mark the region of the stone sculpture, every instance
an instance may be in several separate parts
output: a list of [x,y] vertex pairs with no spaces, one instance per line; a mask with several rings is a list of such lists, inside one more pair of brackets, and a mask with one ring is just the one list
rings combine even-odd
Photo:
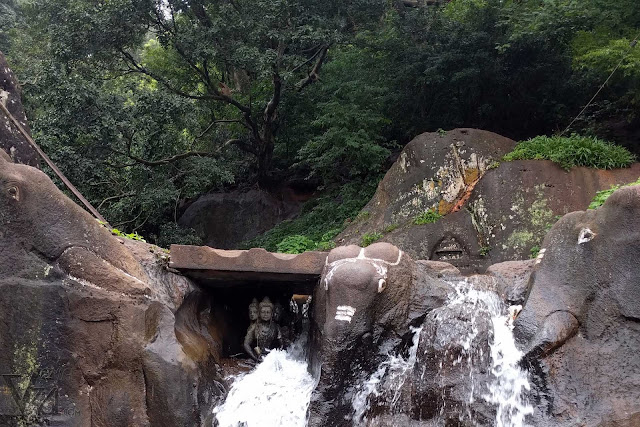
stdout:
[[270,350],[276,347],[282,347],[282,336],[278,324],[273,321],[274,305],[267,296],[259,303],[259,317],[257,321],[249,326],[244,341],[244,348],[248,355],[256,361],[260,361],[261,357]]
[[258,302],[256,298],[254,298],[249,306],[249,315],[250,323],[251,325],[255,324],[258,319],[259,313],[259,306]]
[[25,278],[39,277],[47,264],[61,269],[64,273],[103,289],[131,294],[148,294],[148,277],[136,260],[111,234],[85,211],[64,195],[42,171],[30,166],[13,163],[4,151],[0,156],[0,226],[3,249],[3,255],[0,260],[0,278],[7,276],[19,276]]

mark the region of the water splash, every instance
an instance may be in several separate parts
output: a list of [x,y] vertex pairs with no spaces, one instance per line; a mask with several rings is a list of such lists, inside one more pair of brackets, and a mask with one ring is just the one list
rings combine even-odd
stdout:
[[526,416],[533,413],[533,407],[525,399],[526,393],[530,388],[527,373],[518,366],[523,354],[516,347],[512,331],[513,327],[514,311],[510,306],[509,315],[498,315],[493,317],[494,337],[491,347],[492,365],[492,373],[495,379],[489,386],[489,395],[484,397],[488,401],[497,405],[496,427],[523,427]]
[[[477,337],[476,320],[483,313],[490,317],[493,328],[492,340],[489,344],[491,356],[491,368],[492,380],[488,386],[488,393],[484,393],[481,397],[486,401],[496,406],[495,427],[524,427],[526,416],[533,413],[533,407],[527,400],[526,394],[530,389],[530,385],[527,372],[518,365],[523,355],[516,346],[513,334],[513,321],[520,310],[521,306],[506,307],[495,292],[476,290],[467,280],[455,284],[455,294],[448,305],[467,305],[473,312],[471,319],[472,328],[463,342],[463,348],[469,352],[472,341]],[[471,394],[469,400],[470,405],[475,401],[475,383],[472,369],[470,374]],[[472,360],[471,354],[468,360]]]
[[353,413],[352,418],[354,425],[366,424],[366,419],[365,414],[370,408],[370,396],[378,397],[381,393],[378,386],[384,379],[389,388],[395,390],[395,392],[389,403],[393,407],[397,402],[400,397],[402,387],[410,374],[416,361],[421,329],[412,327],[411,330],[413,332],[412,345],[409,349],[408,356],[406,359],[399,355],[391,353],[388,357],[370,377],[359,388],[352,401]]
[[308,372],[308,365],[303,356],[304,343],[296,342],[289,351],[279,350],[272,350],[255,369],[249,373],[238,376],[232,386],[224,403],[213,410],[220,427],[256,427],[273,426],[304,427],[307,423],[307,412],[312,392],[317,382]]
[[[372,375],[360,385],[352,400],[352,420],[354,425],[368,425],[367,414],[374,399],[382,399],[384,406],[396,414],[405,411],[401,395],[405,382],[425,380],[425,375],[438,375],[456,366],[466,372],[466,379],[460,389],[464,398],[459,416],[473,423],[475,406],[486,402],[495,408],[496,416],[492,425],[499,427],[524,427],[526,416],[533,413],[533,408],[527,401],[527,393],[530,389],[527,373],[517,365],[523,354],[516,347],[512,331],[512,322],[520,307],[506,307],[495,292],[476,289],[466,280],[452,284],[453,291],[447,301],[445,310],[438,313],[438,322],[451,328],[449,332],[452,346],[441,354],[435,372],[427,372],[427,365],[416,364],[421,328],[414,330],[413,343],[406,358],[391,353]],[[450,405],[443,391],[440,416]],[[452,316],[453,323],[447,323],[447,316]]]

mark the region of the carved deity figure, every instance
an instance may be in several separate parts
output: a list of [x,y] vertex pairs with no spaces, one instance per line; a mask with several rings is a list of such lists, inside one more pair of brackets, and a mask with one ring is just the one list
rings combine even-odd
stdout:
[[253,299],[249,306],[249,314],[250,324],[254,324],[257,321],[259,313],[259,306],[258,302],[256,298],[253,298]]
[[274,306],[267,296],[259,303],[259,317],[257,321],[249,326],[244,341],[244,348],[248,355],[254,360],[259,361],[261,357],[271,349],[278,347],[282,347],[282,336],[278,325],[273,319]]

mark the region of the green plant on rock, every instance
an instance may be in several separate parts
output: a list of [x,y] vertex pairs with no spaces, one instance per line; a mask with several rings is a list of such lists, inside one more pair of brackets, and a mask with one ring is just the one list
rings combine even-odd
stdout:
[[551,136],[553,137],[540,136],[524,141],[519,142],[513,151],[504,156],[504,161],[525,160],[550,160],[558,164],[567,171],[576,166],[582,166],[600,169],[610,169],[628,167],[635,161],[635,156],[625,148],[593,137],[578,136],[574,134],[569,137]]
[[480,256],[484,257],[488,255],[491,249],[492,248],[488,246],[484,246],[480,248],[479,253]]
[[146,240],[136,232],[130,233],[125,233],[115,228],[114,228],[110,230],[113,235],[124,238],[137,241],[146,242]]
[[359,212],[354,220],[354,222],[358,222],[367,220],[370,216],[370,212],[365,210],[363,210]]
[[541,248],[539,247],[541,246],[535,245],[530,250],[531,257],[532,259],[537,257],[540,252]]
[[383,229],[384,233],[389,233],[395,230],[399,227],[399,224],[395,223],[388,225]]
[[422,225],[436,222],[444,216],[441,215],[434,209],[433,208],[415,217],[413,223],[416,225]]
[[383,237],[382,233],[376,232],[372,232],[370,233],[365,233],[362,237],[361,242],[362,240],[362,247],[366,247],[377,241]]
[[613,185],[610,189],[606,190],[598,191],[594,197],[588,208],[589,209],[596,209],[603,205],[609,197],[617,190],[622,187],[640,185],[640,177],[637,181],[622,186],[618,185]]
[[317,244],[312,240],[305,236],[301,235],[292,235],[284,238],[281,242],[277,244],[277,252],[284,253],[293,254],[297,254],[312,250],[316,248]]

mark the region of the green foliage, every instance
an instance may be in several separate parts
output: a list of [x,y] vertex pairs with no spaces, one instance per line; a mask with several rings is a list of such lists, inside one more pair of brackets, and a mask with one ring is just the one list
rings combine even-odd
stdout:
[[277,251],[281,253],[296,254],[302,253],[306,251],[314,250],[318,244],[305,236],[299,235],[292,235],[284,238],[281,242],[276,245]]
[[167,222],[159,226],[158,234],[151,236],[158,246],[165,248],[167,248],[172,244],[191,245],[195,245],[197,246],[202,245],[202,237],[198,235],[196,231],[190,228],[180,227],[175,222]]
[[414,218],[413,223],[416,225],[421,225],[433,223],[437,222],[437,221],[443,217],[433,208],[419,215]]
[[146,242],[146,241],[143,237],[136,233],[135,232],[131,233],[125,233],[115,228],[114,228],[110,230],[113,235],[137,241]]
[[627,167],[634,162],[635,158],[627,149],[595,138],[573,135],[569,137],[554,137],[540,136],[519,143],[512,152],[506,155],[503,160],[507,161],[533,159],[538,160],[551,160],[568,170],[576,166],[583,166],[601,169],[610,169]]
[[395,223],[388,225],[383,229],[384,233],[389,233],[395,230],[399,227],[399,224]]
[[532,257],[532,259],[537,257],[541,249],[540,246],[536,245],[530,249],[531,259]]
[[487,246],[482,246],[479,251],[479,255],[483,257],[487,256],[491,250],[491,247]]
[[624,187],[640,185],[640,177],[637,181],[622,186],[618,185],[613,185],[610,189],[606,190],[598,191],[594,197],[588,208],[589,209],[596,209],[602,206],[611,195],[617,190],[622,187]]
[[355,219],[354,222],[359,222],[366,221],[370,216],[370,212],[366,210],[362,210],[357,214]]
[[377,241],[383,237],[382,233],[378,232],[369,232],[362,235],[361,241],[362,247],[366,247]]
[[299,217],[292,220],[284,221],[262,235],[252,240],[242,244],[242,248],[261,247],[271,251],[277,251],[280,243],[291,236],[303,236],[316,244],[312,249],[319,250],[329,250],[336,246],[333,240],[347,225],[354,220],[360,211],[370,199],[375,191],[377,184],[377,178],[367,182],[354,182],[328,190],[324,195],[309,201],[305,204]]
[[[440,6],[405,8],[398,2],[359,0],[312,2],[305,0],[235,0],[229,3],[210,0],[113,0],[96,2],[89,0],[0,0],[0,48],[8,57],[23,86],[24,99],[34,136],[54,161],[90,201],[119,229],[139,232],[156,244],[199,242],[200,237],[175,225],[184,206],[203,193],[256,184],[269,188],[283,181],[304,179],[321,194],[298,219],[284,223],[254,241],[256,245],[274,250],[289,235],[305,236],[322,249],[329,249],[347,220],[353,220],[373,190],[350,193],[349,188],[373,188],[399,148],[420,132],[465,127],[485,128],[520,140],[564,128],[588,101],[622,58],[621,66],[584,115],[573,126],[578,131],[612,139],[613,129],[619,143],[640,126],[640,49],[628,46],[640,26],[640,3],[634,0],[551,0],[547,1],[451,0]],[[520,155],[553,157],[565,167],[578,164],[618,167],[629,162],[629,153],[573,136],[572,146],[553,151],[546,146]],[[326,58],[313,70],[327,45]],[[275,106],[273,114],[266,114],[268,105]]]

